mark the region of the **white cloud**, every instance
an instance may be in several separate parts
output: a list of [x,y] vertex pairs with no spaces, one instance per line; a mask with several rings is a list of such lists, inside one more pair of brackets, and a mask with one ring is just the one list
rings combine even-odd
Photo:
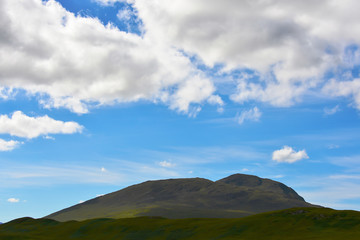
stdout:
[[274,151],[272,155],[272,160],[276,161],[277,162],[293,163],[299,161],[303,159],[307,159],[309,158],[305,150],[303,150],[296,152],[293,148],[288,146],[284,146],[282,149]]
[[259,121],[260,118],[262,114],[258,108],[257,107],[253,107],[255,108],[245,111],[243,111],[237,118],[237,120],[239,124],[243,124],[244,122],[244,121],[248,120],[255,121]]
[[217,105],[222,106],[224,105],[224,103],[220,96],[216,95],[214,95],[208,98],[208,102],[213,105]]
[[55,138],[51,136],[46,135],[45,137],[44,135],[44,139],[51,140],[55,140]]
[[7,201],[11,203],[18,203],[20,200],[21,199],[13,198],[9,198]]
[[[333,69],[350,67],[360,63],[360,50],[348,51],[348,45],[360,46],[360,33],[353,29],[360,29],[360,19],[356,10],[360,8],[360,2],[355,0],[338,1],[324,0],[309,3],[301,0],[288,1],[284,0],[223,1],[195,0],[93,0],[103,5],[111,5],[117,1],[130,3],[131,8],[125,8],[118,13],[119,19],[126,21],[135,13],[140,20],[142,36],[122,31],[110,24],[105,26],[96,18],[77,16],[67,11],[55,0],[3,0],[0,4],[0,73],[0,98],[6,98],[12,94],[13,89],[23,89],[29,94],[40,96],[40,103],[49,108],[66,108],[78,113],[87,113],[92,105],[98,105],[146,100],[154,102],[163,102],[179,112],[187,113],[193,109],[190,105],[207,103],[219,105],[218,112],[223,111],[222,100],[216,99],[216,88],[212,80],[192,63],[188,56],[194,56],[210,68],[219,63],[224,66],[222,72],[245,69],[251,69],[249,76],[236,79],[236,89],[230,94],[233,101],[240,103],[251,101],[267,102],[275,106],[286,107],[299,102],[310,90],[325,85],[324,93],[330,96],[352,97],[360,110],[360,100],[358,79],[343,82],[336,80],[327,84],[323,76],[325,72]],[[337,85],[341,91],[335,92]]]
[[[53,0],[46,1],[36,0],[5,0],[0,2],[0,14],[1,18],[0,31],[2,32],[0,40],[0,86],[10,89],[24,89],[29,94],[40,96],[40,103],[49,108],[67,108],[74,112],[81,113],[87,113],[92,104],[98,105],[137,101],[142,99],[152,101],[162,101],[173,109],[186,113],[192,103],[199,104],[211,97],[215,89],[212,82],[201,74],[186,56],[171,44],[165,44],[148,34],[140,36],[122,31],[110,24],[105,26],[96,18],[84,17],[68,12],[57,2]],[[110,4],[116,1],[108,0],[98,0],[104,4]],[[123,11],[120,17],[127,17]]]
[[223,113],[224,111],[224,107],[223,109],[224,103],[224,102],[220,96],[216,95],[212,95],[212,96],[208,98],[208,103],[213,105],[217,105],[218,106],[217,111],[219,113]]
[[360,3],[355,0],[340,1],[322,0],[310,4],[306,1],[268,0],[238,1],[230,0],[218,1],[198,0],[128,0],[137,10],[139,17],[143,22],[146,33],[159,41],[172,45],[198,57],[207,65],[211,67],[217,63],[225,64],[224,70],[242,69],[247,68],[253,70],[260,76],[259,81],[247,80],[238,86],[238,91],[233,95],[232,99],[238,102],[253,100],[267,102],[277,106],[290,106],[299,101],[310,89],[320,85],[324,73],[336,66],[344,66],[355,62],[358,58],[348,59],[347,46],[351,44],[360,44],[360,33],[353,31],[360,27],[360,19],[356,9],[360,8]]
[[14,149],[20,145],[21,144],[23,143],[16,141],[13,140],[7,141],[6,141],[2,139],[0,139],[0,151],[10,151]]
[[330,108],[325,108],[324,111],[325,115],[332,115],[338,112],[339,110],[340,112],[340,106],[338,105],[334,106],[336,107]]
[[[15,111],[10,118],[8,115],[0,115],[0,134],[11,134],[9,135],[14,136],[31,139],[38,137],[42,135],[55,134],[71,134],[81,132],[83,128],[82,126],[75,122],[65,122],[53,119],[47,116],[47,115],[39,117],[30,117],[24,114],[20,111]],[[12,141],[7,144],[17,145],[19,143]]]
[[242,80],[238,82],[236,92],[230,96],[230,99],[238,103],[242,104],[247,101],[254,100],[264,102],[268,102],[275,106],[282,107],[287,107],[291,106],[296,103],[309,87],[305,86],[294,86],[297,84],[287,83],[279,83],[275,81],[268,81],[265,87],[260,84],[253,83],[249,80]]
[[103,166],[101,169],[101,172],[107,172],[107,168],[106,170]]
[[353,99],[355,107],[360,110],[360,78],[349,81],[338,81],[334,79],[333,79],[324,86],[323,91],[325,93],[335,97],[350,97]]
[[80,200],[78,203],[80,204],[86,202],[84,200]]
[[[213,97],[211,99],[212,94],[215,90],[213,83],[209,79],[203,78],[198,74],[191,79],[186,81],[180,85],[178,90],[173,94],[171,101],[171,107],[180,111],[184,112],[188,112],[191,103],[200,103],[210,98],[210,102],[214,103]],[[222,99],[218,99],[217,98],[218,102]]]
[[101,5],[106,6],[110,6],[117,2],[126,2],[126,0],[91,0],[95,2],[96,2]]
[[119,10],[117,14],[117,18],[120,20],[127,21],[131,19],[132,14],[133,14],[129,8],[126,8]]
[[161,167],[170,168],[177,166],[173,163],[168,161],[161,161],[163,162],[159,162],[159,164]]

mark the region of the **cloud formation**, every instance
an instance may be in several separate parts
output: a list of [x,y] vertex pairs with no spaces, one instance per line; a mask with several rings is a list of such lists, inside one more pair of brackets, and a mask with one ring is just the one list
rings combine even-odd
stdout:
[[11,151],[17,147],[22,143],[17,141],[12,140],[8,141],[1,139],[0,140],[0,151]]
[[334,106],[336,107],[330,108],[325,108],[324,111],[325,115],[333,115],[341,110],[339,105]]
[[175,164],[171,162],[167,161],[162,161],[160,163],[159,161],[159,165],[162,167],[169,168],[175,167]]
[[[342,1],[320,0],[315,3],[301,0],[288,1],[284,0],[221,1],[195,0],[95,0],[102,5],[111,5],[116,1],[131,4],[131,10],[141,22],[141,36],[122,31],[111,24],[104,26],[98,18],[84,17],[69,12],[54,0],[3,0],[0,4],[0,98],[6,98],[17,89],[24,89],[27,93],[39,96],[41,105],[50,108],[66,108],[77,113],[88,113],[90,106],[144,100],[163,103],[177,111],[192,114],[203,103],[218,104],[222,112],[223,100],[217,95],[214,80],[193,62],[194,57],[210,68],[219,63],[222,67],[219,73],[230,73],[235,70],[246,70],[246,74],[234,77],[236,88],[229,93],[231,100],[241,104],[251,101],[265,102],[278,107],[288,107],[298,102],[313,89],[322,89],[324,94],[334,97],[348,97],[353,99],[356,108],[360,109],[359,85],[357,77],[350,76],[346,81],[340,76],[329,82],[324,77],[325,73],[354,67],[360,65],[360,33],[353,30],[360,28],[360,19],[356,10],[360,8],[360,2],[353,0]],[[127,21],[131,15],[126,5],[118,14],[119,19]]]
[[101,5],[106,6],[112,5],[116,2],[124,2],[124,0],[92,0],[94,1]]
[[[46,1],[36,0],[21,0],[17,1],[5,0],[0,3],[0,12],[1,20],[0,29],[2,33],[0,41],[0,85],[8,89],[24,89],[30,94],[38,94],[41,98],[40,103],[49,108],[65,107],[76,113],[87,113],[90,105],[109,104],[117,102],[129,102],[141,100],[159,101],[169,105],[175,110],[186,113],[192,103],[200,103],[212,96],[215,89],[212,82],[193,66],[190,60],[174,47],[155,40],[148,35],[140,36],[122,31],[110,24],[105,26],[96,18],[76,16],[63,8],[60,4],[53,0]],[[104,3],[110,3],[115,1],[100,1]]]
[[127,0],[137,11],[147,33],[158,40],[174,46],[196,56],[208,66],[213,66],[218,63],[225,65],[223,71],[231,71],[237,69],[251,69],[250,78],[239,79],[238,88],[232,97],[234,101],[242,103],[251,100],[266,102],[276,106],[286,107],[300,101],[310,89],[320,87],[325,72],[333,69],[350,67],[360,63],[359,50],[348,51],[349,45],[360,45],[360,34],[353,30],[360,27],[360,19],[356,10],[360,7],[360,3],[355,0],[342,1],[322,0],[316,2],[299,0],[292,1],[280,0],[267,0],[241,1],[227,0],[221,1],[193,0]]
[[259,121],[260,118],[262,114],[258,108],[256,107],[255,107],[251,109],[246,111],[240,112],[242,113],[238,116],[237,120],[239,124],[243,124],[244,122],[244,121],[248,120],[255,121]]
[[7,201],[11,203],[18,203],[20,200],[21,199],[13,198],[9,198]]
[[272,155],[272,160],[273,160],[280,163],[293,163],[299,161],[303,159],[307,159],[309,158],[305,150],[303,150],[296,152],[293,148],[288,146],[284,146],[282,149],[274,151]]
[[353,100],[354,104],[357,109],[360,109],[360,78],[355,79],[346,81],[340,81],[333,79],[323,88],[323,92],[331,96],[338,97],[351,97]]
[[[83,128],[82,126],[75,122],[65,122],[53,119],[47,116],[47,115],[39,117],[30,117],[24,114],[20,111],[16,111],[10,117],[7,115],[0,115],[0,134],[7,134],[18,137],[30,139],[38,137],[42,135],[55,134],[71,134],[81,132]],[[11,141],[6,144],[15,146],[19,143]]]

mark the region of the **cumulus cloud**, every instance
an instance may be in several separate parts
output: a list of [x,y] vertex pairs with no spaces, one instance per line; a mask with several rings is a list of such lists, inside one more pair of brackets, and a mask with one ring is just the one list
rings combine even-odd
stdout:
[[[213,83],[208,79],[203,78],[198,75],[193,78],[182,83],[172,97],[171,102],[171,107],[174,109],[178,109],[179,111],[188,112],[191,103],[200,103],[208,99],[214,104],[214,97],[210,98],[215,90]],[[216,96],[217,104],[221,104],[220,100],[221,100],[219,96]]]
[[[224,71],[238,69],[250,69],[260,76],[257,82],[250,79],[239,83],[238,89],[231,99],[237,102],[243,102],[253,100],[267,102],[273,105],[283,107],[290,106],[301,100],[304,95],[312,88],[318,87],[323,79],[323,74],[335,66],[342,66],[348,65],[346,58],[346,48],[352,44],[360,45],[360,33],[353,31],[360,27],[360,19],[356,10],[360,7],[360,3],[355,0],[342,1],[322,0],[316,2],[299,0],[292,1],[282,0],[264,0],[242,1],[226,0],[222,1],[194,0],[128,0],[137,10],[139,16],[142,20],[147,34],[161,41],[174,46],[198,57],[208,66],[213,66],[218,63],[224,64]],[[352,58],[353,62],[358,58]]]
[[[222,67],[221,72],[231,72],[235,70],[250,70],[249,77],[236,79],[236,87],[229,98],[240,104],[250,101],[266,102],[278,107],[288,107],[300,101],[311,89],[326,86],[323,92],[331,96],[353,97],[356,107],[360,109],[358,79],[345,81],[337,79],[327,84],[324,73],[333,69],[352,67],[360,63],[360,50],[348,51],[348,46],[360,46],[360,33],[353,30],[360,28],[358,13],[360,2],[355,0],[340,1],[326,0],[313,1],[295,0],[261,0],[243,1],[225,0],[221,1],[207,0],[93,0],[103,5],[111,5],[116,2],[126,2],[132,7],[123,9],[117,14],[120,20],[127,21],[135,14],[141,21],[142,36],[122,31],[111,24],[105,26],[96,18],[84,17],[70,13],[54,0],[2,0],[0,6],[0,98],[7,98],[14,89],[23,89],[29,94],[40,96],[40,103],[49,108],[66,108],[77,113],[87,113],[90,106],[145,100],[164,103],[179,112],[188,113],[195,109],[190,105],[199,105],[206,102],[219,105],[218,111],[222,112],[223,101],[217,97],[213,80],[194,64],[188,56],[194,56],[210,68],[219,63]],[[340,92],[333,91],[338,85]]]
[[[172,46],[156,40],[149,35],[140,36],[122,31],[110,24],[105,26],[96,18],[77,16],[67,11],[57,1],[25,0],[14,1],[10,0],[5,0],[0,2],[0,14],[1,18],[0,31],[2,32],[0,42],[0,86],[9,89],[24,89],[30,94],[37,94],[41,98],[40,103],[49,108],[67,108],[76,113],[87,113],[89,107],[93,104],[97,105],[136,101],[143,99],[151,101],[162,101],[173,109],[186,113],[192,103],[198,104],[212,96],[215,89],[212,82],[193,66],[189,58]],[[123,12],[118,15],[122,18],[127,18],[127,12]],[[99,1],[104,4],[110,4],[116,1]]]
[[23,143],[16,141],[12,140],[8,141],[1,139],[0,140],[0,151],[11,151],[17,147],[21,144]]
[[[38,137],[42,135],[55,134],[71,134],[81,132],[83,128],[82,126],[75,122],[65,122],[53,119],[47,116],[48,115],[37,117],[31,117],[26,115],[20,111],[15,111],[10,117],[7,115],[0,115],[0,134],[9,134],[13,136],[30,139]],[[20,143],[13,141],[7,142],[9,147],[18,145]],[[0,144],[5,144],[4,142],[0,142]]]
[[9,198],[7,201],[11,203],[18,203],[20,200],[21,199],[13,198]]
[[237,118],[237,120],[239,124],[243,124],[244,122],[244,121],[248,120],[255,121],[259,121],[260,118],[262,114],[258,108],[257,107],[253,107],[255,108],[245,111],[241,112],[241,113]]
[[307,159],[309,158],[305,150],[303,150],[296,152],[293,148],[288,146],[284,146],[282,149],[274,151],[272,155],[272,160],[273,160],[280,163],[293,163],[299,161],[303,159]]

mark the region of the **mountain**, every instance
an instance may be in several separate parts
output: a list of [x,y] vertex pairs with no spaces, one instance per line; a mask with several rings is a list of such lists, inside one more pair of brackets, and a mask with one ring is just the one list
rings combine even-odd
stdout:
[[253,239],[272,239],[301,240],[305,239],[328,240],[360,240],[360,212],[350,211],[338,211],[326,208],[297,208],[259,214],[236,219],[209,219],[205,218],[191,219],[171,219],[148,217],[142,217],[126,219],[94,219],[82,221],[59,222],[48,219],[38,219],[24,218],[0,225],[0,240],[15,239],[38,240],[63,240],[67,239],[80,240],[126,239],[139,240],[147,239],[151,240],[160,239],[186,240],[211,239],[227,240],[238,239],[248,240]]
[[59,221],[82,220],[97,218],[124,218],[142,216],[158,216],[177,219],[184,218],[232,218],[241,217],[264,212],[295,207],[313,207],[314,205],[308,203],[292,189],[281,183],[273,180],[260,178],[256,176],[240,174],[236,174],[214,182],[210,180],[201,178],[177,179],[150,181],[131,186],[115,192],[101,196],[63,210],[56,212],[45,217]]

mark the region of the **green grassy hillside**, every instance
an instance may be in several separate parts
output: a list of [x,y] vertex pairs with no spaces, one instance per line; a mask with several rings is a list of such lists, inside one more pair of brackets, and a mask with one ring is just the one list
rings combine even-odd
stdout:
[[71,239],[92,240],[114,239],[145,240],[168,239],[177,240],[184,239],[208,240],[259,239],[273,239],[302,240],[307,239],[345,240],[360,239],[360,213],[355,211],[340,211],[324,208],[296,208],[280,211],[265,213],[237,219],[171,219],[144,217],[125,219],[95,219],[83,221],[58,222],[50,219],[36,219],[26,218],[18,219],[0,226],[0,239],[5,240],[15,239],[34,240],[50,239],[57,240]]
[[214,182],[204,178],[173,179],[154,181],[149,181],[135,185],[126,188],[85,202],[60,211],[45,217],[59,221],[82,220],[97,218],[125,218],[143,216],[159,216],[176,219],[183,218],[237,218],[258,213],[295,207],[310,207],[315,206],[308,203],[292,189],[281,183],[269,179],[265,179],[250,175],[236,174]]

